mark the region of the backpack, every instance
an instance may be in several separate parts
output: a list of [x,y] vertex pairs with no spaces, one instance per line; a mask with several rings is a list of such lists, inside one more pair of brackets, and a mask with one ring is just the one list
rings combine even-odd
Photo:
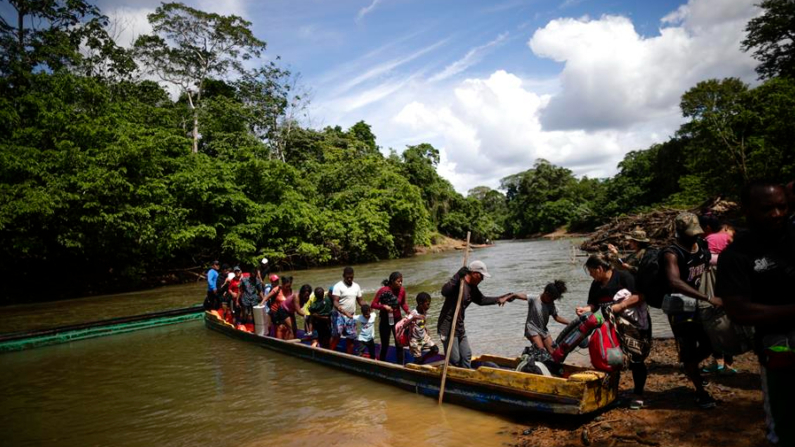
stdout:
[[621,347],[619,339],[614,325],[606,321],[592,333],[589,343],[589,351],[591,362],[595,369],[607,372],[620,371],[624,366],[626,359]]
[[645,301],[649,306],[660,309],[662,305],[663,297],[667,289],[666,280],[664,270],[661,266],[662,256],[662,250],[655,248],[649,248],[640,260],[636,277],[636,284],[638,291],[644,295]]
[[408,346],[411,338],[411,328],[414,322],[408,317],[404,317],[396,324],[395,329],[395,337],[396,345],[400,347]]
[[[678,257],[682,255],[681,248],[673,244],[663,249],[649,248],[641,259],[638,268],[638,272],[636,276],[636,286],[639,292],[643,294],[645,302],[650,306],[658,309],[662,309],[663,297],[669,292],[670,288],[663,266],[665,252],[674,252]],[[701,249],[702,245],[699,241],[699,246]]]

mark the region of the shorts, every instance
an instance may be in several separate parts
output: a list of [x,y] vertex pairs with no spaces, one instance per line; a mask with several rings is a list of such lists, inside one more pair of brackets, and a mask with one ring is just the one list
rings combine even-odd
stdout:
[[331,329],[333,338],[344,338],[353,340],[357,338],[356,325],[355,320],[347,317],[334,310],[332,314],[332,322]]
[[677,323],[669,316],[669,320],[677,345],[679,353],[679,360],[683,363],[697,363],[709,357],[712,353],[712,347],[709,338],[704,329],[701,321],[697,319],[689,320]]
[[290,317],[289,313],[283,308],[279,307],[275,312],[270,313],[272,323],[275,325],[280,325],[285,324],[288,317]]
[[429,335],[426,331],[423,338],[416,338],[412,337],[409,342],[410,351],[413,357],[418,358],[422,356],[424,351],[429,351],[436,346]]

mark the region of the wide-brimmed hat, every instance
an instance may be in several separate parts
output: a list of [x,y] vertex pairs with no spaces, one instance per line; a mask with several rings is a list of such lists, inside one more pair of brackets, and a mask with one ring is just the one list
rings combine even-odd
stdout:
[[628,234],[623,237],[628,240],[633,240],[638,242],[647,243],[651,241],[647,237],[646,232],[639,228],[636,228]]

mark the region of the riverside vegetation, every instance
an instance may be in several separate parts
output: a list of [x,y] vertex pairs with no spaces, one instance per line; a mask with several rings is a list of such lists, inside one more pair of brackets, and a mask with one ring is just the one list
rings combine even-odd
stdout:
[[178,3],[164,3],[149,17],[154,33],[138,37],[131,49],[121,48],[113,38],[113,23],[88,1],[9,1],[13,15],[0,23],[0,265],[13,276],[0,286],[0,302],[6,303],[130,289],[143,286],[148,276],[206,265],[213,257],[254,263],[264,255],[281,268],[370,261],[412,254],[415,246],[427,246],[440,234],[460,239],[471,229],[474,241],[526,237],[564,227],[589,230],[611,217],[659,206],[691,206],[713,195],[735,196],[745,180],[758,176],[790,181],[795,175],[795,84],[792,49],[782,48],[794,16],[792,2],[767,0],[761,4],[766,13],[751,21],[744,49],[755,51],[763,81],[753,88],[735,78],[702,81],[682,95],[681,110],[687,120],[669,141],[627,153],[616,176],[606,179],[576,178],[570,170],[539,159],[529,169],[504,178],[498,191],[481,185],[462,196],[436,171],[440,151],[422,141],[398,151],[379,147],[369,125],[362,120],[346,130],[336,125],[317,130],[300,124],[306,101],[296,75],[272,62],[249,68],[267,49],[244,18],[207,13]]

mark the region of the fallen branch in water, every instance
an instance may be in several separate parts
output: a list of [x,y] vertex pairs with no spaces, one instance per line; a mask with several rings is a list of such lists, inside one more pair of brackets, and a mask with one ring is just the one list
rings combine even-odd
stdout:
[[619,440],[626,441],[630,441],[645,445],[655,446],[659,446],[660,444],[659,442],[648,440],[642,438],[637,435],[629,435],[613,434],[612,437]]

